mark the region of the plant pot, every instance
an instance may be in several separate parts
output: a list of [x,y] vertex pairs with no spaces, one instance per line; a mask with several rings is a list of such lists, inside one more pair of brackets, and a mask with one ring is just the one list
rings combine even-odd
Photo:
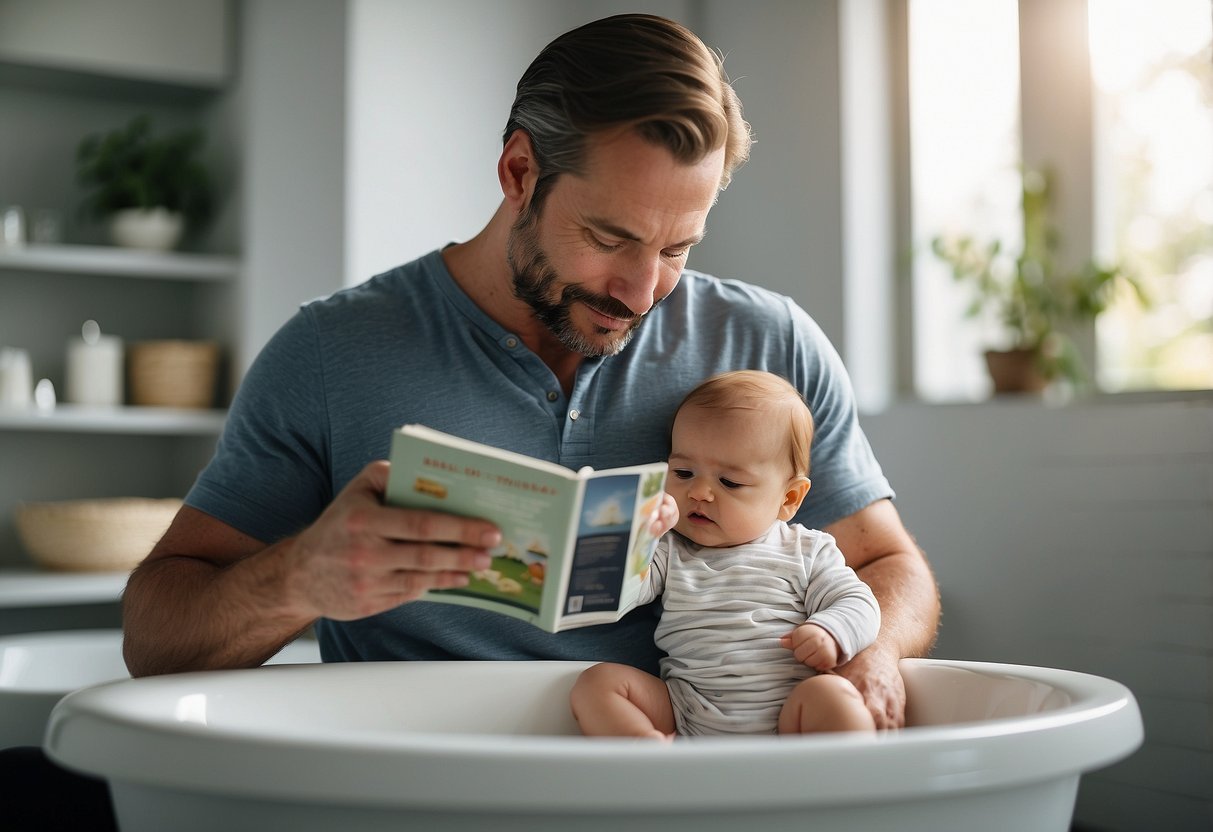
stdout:
[[184,220],[181,214],[162,208],[151,209],[123,209],[115,212],[110,218],[110,233],[113,240],[117,245],[124,247],[160,251],[172,250],[179,242],[184,229]]
[[1012,393],[1038,393],[1044,390],[1050,382],[1041,371],[1038,362],[1038,356],[1036,350],[1018,349],[1007,351],[986,351],[984,355],[993,385],[995,394]]

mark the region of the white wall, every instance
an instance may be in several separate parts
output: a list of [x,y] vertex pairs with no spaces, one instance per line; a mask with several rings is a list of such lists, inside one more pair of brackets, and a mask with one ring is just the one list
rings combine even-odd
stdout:
[[1082,779],[1077,819],[1101,830],[1207,830],[1213,814],[1213,401],[1203,400],[1139,403],[1106,401],[1055,408],[1026,397],[971,405],[899,405],[863,420],[871,442],[896,490],[902,516],[930,557],[942,591],[943,615],[937,657],[1064,667],[1116,679],[1131,687],[1143,712],[1146,736],[1142,749],[1122,763]]
[[502,198],[495,174],[504,128],[518,78],[544,45],[562,32],[595,18],[626,11],[651,11],[687,22],[691,2],[655,2],[639,3],[538,0],[503,3],[492,0],[452,0],[440,4],[423,0],[351,0],[349,40],[346,281],[353,284],[451,242],[472,237],[489,219]]
[[812,314],[838,348],[844,345],[840,139],[839,11],[834,0],[805,3],[795,0],[749,3],[709,0],[703,4],[702,37],[726,54],[725,66],[737,90],[756,140],[749,163],[740,170],[709,216],[707,239],[692,253],[691,265],[723,276],[742,278],[791,296]]
[[245,127],[242,177],[244,213],[243,239],[245,270],[238,307],[242,316],[235,341],[237,370],[240,374],[268,339],[295,311],[299,303],[341,287],[344,266],[346,206],[344,180],[345,139],[346,3],[329,0],[249,0],[241,4],[241,44],[238,88],[233,91]]
[[892,400],[896,386],[895,359],[898,243],[895,225],[894,142],[888,8],[887,0],[850,0],[840,7],[841,196],[843,267],[841,271],[844,323],[840,348],[851,373],[860,407],[866,412],[882,411]]
[[500,197],[494,173],[500,135],[513,93],[513,82],[525,66],[524,56],[543,44],[512,4],[481,2],[426,3],[385,0],[355,0],[351,2],[347,178],[346,281],[353,284],[445,244],[470,237],[489,219]]

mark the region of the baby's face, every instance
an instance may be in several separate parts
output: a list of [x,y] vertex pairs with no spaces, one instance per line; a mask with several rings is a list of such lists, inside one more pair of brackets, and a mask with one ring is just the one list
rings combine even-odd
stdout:
[[674,497],[681,513],[675,529],[689,539],[703,546],[728,547],[750,542],[762,534],[777,519],[790,519],[799,504],[799,494],[792,499],[794,504],[788,507],[788,491],[799,478],[794,477],[787,447],[786,422],[755,410],[724,410],[683,407],[674,423],[666,491]]

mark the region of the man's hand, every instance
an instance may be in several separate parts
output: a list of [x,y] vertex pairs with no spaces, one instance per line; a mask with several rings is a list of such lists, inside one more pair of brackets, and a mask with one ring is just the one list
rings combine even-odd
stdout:
[[123,597],[124,655],[132,675],[141,676],[173,672],[258,666],[319,617],[348,621],[379,613],[421,596],[425,591],[467,585],[469,572],[489,566],[489,550],[500,543],[501,533],[489,522],[383,505],[383,496],[390,468],[385,460],[364,467],[312,525],[296,536],[268,545],[198,510],[184,506],[143,564],[133,572]]
[[849,662],[837,668],[835,672],[852,682],[863,696],[866,704],[875,721],[878,730],[894,729],[904,727],[906,698],[904,684],[898,668],[898,657],[889,655],[873,646],[862,651]]
[[781,645],[792,650],[796,660],[818,671],[832,670],[836,665],[838,660],[838,647],[833,636],[823,628],[815,624],[805,623],[780,638]]
[[385,460],[370,463],[345,487],[314,524],[297,536],[288,550],[288,595],[306,616],[346,620],[364,618],[418,598],[428,590],[466,586],[470,571],[487,568],[491,562],[489,550],[500,542],[500,532],[490,523],[445,514],[387,506],[382,503],[390,466]]

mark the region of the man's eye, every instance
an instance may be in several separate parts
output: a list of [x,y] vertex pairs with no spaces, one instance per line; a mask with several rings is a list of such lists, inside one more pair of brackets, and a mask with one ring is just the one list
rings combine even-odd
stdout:
[[609,243],[602,240],[593,234],[589,234],[588,238],[592,246],[600,251],[607,252],[614,251],[622,247],[622,243]]
[[663,255],[669,259],[681,259],[689,254],[689,248],[683,248],[681,249],[664,251]]
[[720,478],[720,481],[723,486],[728,489],[734,489],[742,487],[741,484],[730,480],[726,478]]
[[682,480],[689,479],[692,475],[692,471],[685,469],[674,469],[672,472],[676,478]]

